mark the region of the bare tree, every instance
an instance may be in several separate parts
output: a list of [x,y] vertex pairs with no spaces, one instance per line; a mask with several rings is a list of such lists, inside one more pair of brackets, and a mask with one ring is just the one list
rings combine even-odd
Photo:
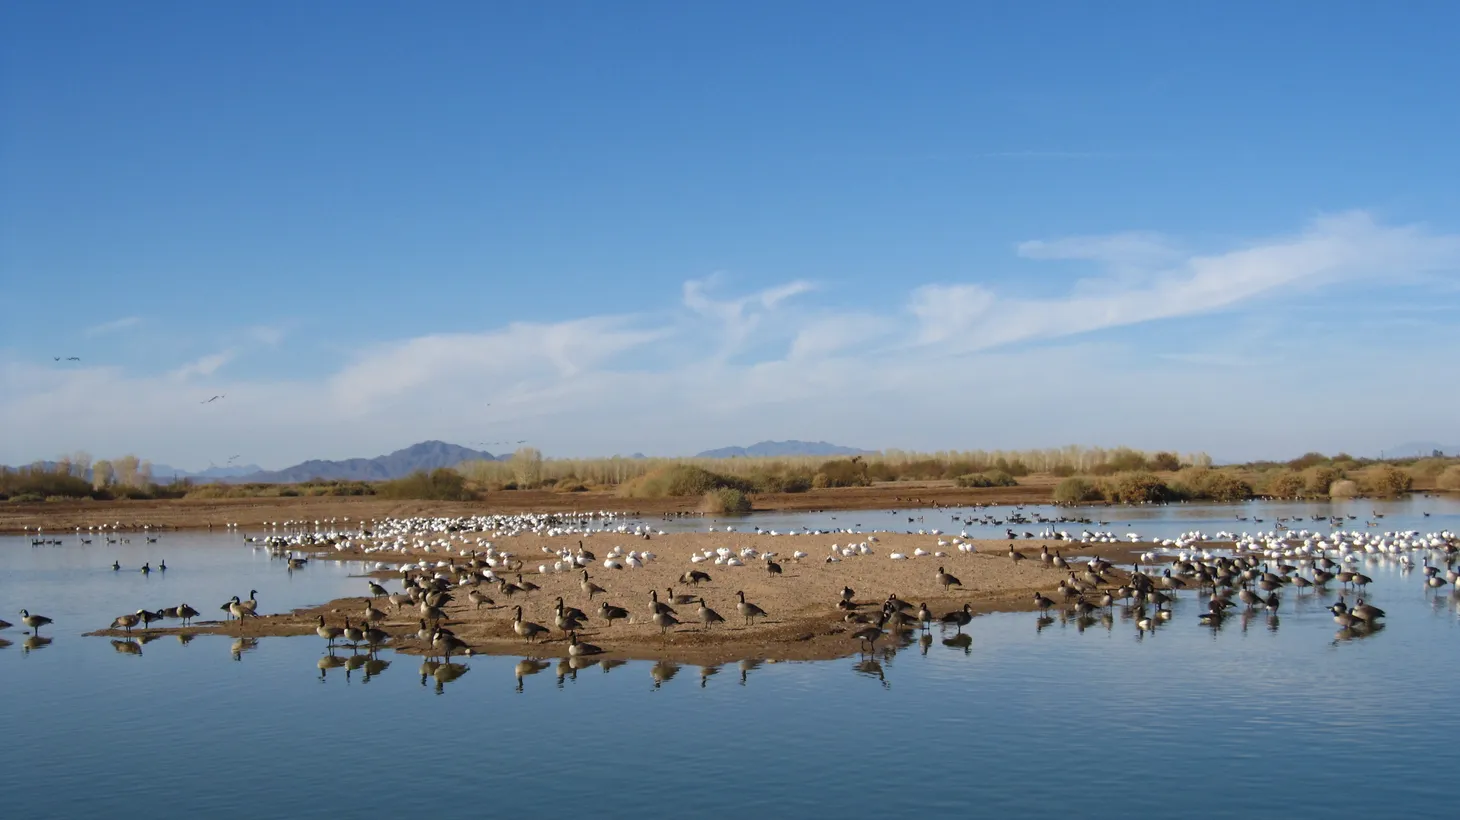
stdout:
[[534,487],[541,481],[542,473],[542,454],[537,448],[529,447],[521,447],[514,452],[511,461],[513,472],[519,487],[526,488]]
[[153,481],[153,467],[150,460],[142,460],[139,466],[138,471],[139,486],[149,486]]
[[56,475],[66,476],[71,474],[72,470],[72,464],[69,456],[63,455],[58,458],[54,464],[54,471]]
[[92,466],[92,479],[93,487],[98,490],[104,489],[112,482],[114,475],[114,471],[112,463],[104,459],[96,461]]
[[128,454],[114,460],[114,469],[117,482],[127,486],[136,486],[137,480],[137,471],[139,460],[135,455]]
[[71,455],[72,468],[75,474],[81,478],[86,478],[92,465],[92,458],[90,454],[82,450],[78,450]]

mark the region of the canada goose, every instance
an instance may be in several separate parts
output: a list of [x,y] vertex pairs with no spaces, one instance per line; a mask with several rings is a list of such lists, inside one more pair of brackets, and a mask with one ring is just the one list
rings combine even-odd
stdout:
[[[165,559],[161,561],[159,565],[158,570],[162,572],[166,572],[167,568],[166,564]],[[151,539],[155,542],[156,539]]]
[[367,623],[382,621],[387,617],[386,613],[367,604],[363,614],[363,621]]
[[673,615],[668,612],[657,612],[651,618],[652,622],[661,629],[661,634],[663,634],[673,627],[681,624]]
[[120,571],[121,567],[120,566],[119,561],[114,561],[113,568],[112,566],[113,571]]
[[541,588],[535,583],[524,580],[521,573],[516,573],[516,586],[529,596],[532,591],[536,591]]
[[523,620],[521,606],[516,606],[513,624],[514,632],[529,642],[535,640],[538,636],[548,633],[547,629],[541,625]]
[[917,617],[919,624],[925,628],[930,624],[934,617],[932,612],[928,607],[926,603],[922,603],[917,613]]
[[953,585],[963,586],[959,579],[945,571],[944,567],[940,566],[935,576],[935,581],[944,587],[946,594]]
[[369,584],[369,589],[373,598],[386,597],[388,596],[388,591],[379,583],[372,581]]
[[479,610],[483,605],[492,606],[495,602],[489,597],[476,589],[473,589],[468,592],[468,600],[473,603],[475,609]]
[[140,572],[145,575],[151,573],[150,561],[149,563],[144,563],[144,565],[140,568]]
[[656,591],[651,590],[651,613],[655,615],[661,614],[676,615],[677,613],[672,607],[659,601]]
[[693,596],[685,594],[674,595],[672,588],[666,588],[667,598],[670,604],[679,605],[687,605],[695,603],[700,600],[699,596]]
[[150,624],[155,621],[159,621],[163,620],[163,614],[159,612],[150,611],[143,609],[138,611],[138,614],[142,620],[144,628],[150,628]]
[[390,639],[390,635],[384,631],[376,627],[371,626],[367,624],[366,628],[362,632],[362,636],[365,642],[372,650]]
[[256,596],[257,591],[250,589],[250,599],[241,602],[242,606],[249,611],[250,614],[256,614],[257,603]]
[[257,617],[256,613],[252,610],[246,607],[244,603],[240,601],[239,596],[234,596],[232,600],[225,606],[231,617],[236,618],[241,620],[246,617]]
[[1371,605],[1367,604],[1363,598],[1358,598],[1356,605],[1349,611],[1352,615],[1368,624],[1373,624],[1377,619],[1385,616],[1385,611]]
[[1054,606],[1054,601],[1038,592],[1035,592],[1033,597],[1035,604],[1039,611],[1045,612]]
[[605,601],[601,603],[598,613],[599,617],[603,618],[610,626],[614,620],[621,619],[627,619],[629,613],[625,608],[614,606]]
[[568,613],[563,606],[555,607],[554,618],[554,625],[565,634],[571,631],[575,631],[583,626],[582,619],[577,618]]
[[706,630],[715,623],[723,623],[725,619],[715,611],[707,606],[703,598],[700,598],[697,611],[697,615]]
[[590,602],[595,594],[606,593],[605,589],[589,580],[589,573],[586,569],[581,572],[582,578],[580,585],[581,589],[588,595]]
[[853,589],[848,586],[845,586],[841,591],[840,596],[842,601],[850,602],[853,598],[855,593]]
[[567,617],[582,621],[588,621],[588,616],[581,610],[573,607],[569,607],[565,605],[563,597],[559,596],[556,600],[555,609]]
[[748,625],[753,623],[755,617],[765,617],[767,613],[763,609],[756,605],[745,601],[744,595],[743,591],[737,591],[736,595],[738,599],[737,610],[745,619]]
[[434,634],[431,642],[433,647],[442,653],[447,663],[450,664],[450,657],[453,652],[460,654],[465,653],[470,654],[470,647],[458,638],[451,634],[437,630]]
[[127,614],[119,616],[113,621],[110,628],[123,628],[129,635],[132,627],[136,625],[141,619],[141,614],[143,610],[139,610],[134,614]]
[[876,625],[864,628],[853,632],[851,636],[859,641],[859,645],[866,644],[870,650],[875,651],[875,641],[884,636],[883,627],[886,623],[886,615],[884,614],[878,621]]
[[711,582],[711,576],[703,571],[695,570],[690,570],[683,574],[680,579],[680,583],[688,583],[697,587],[700,582]]
[[185,603],[179,605],[177,617],[181,619],[184,625],[188,625],[192,618],[196,617],[200,613],[190,606]]
[[779,575],[783,573],[782,566],[770,558],[766,557],[766,567],[769,574],[775,575]]
[[344,626],[341,633],[344,639],[354,646],[356,646],[363,641],[363,631],[357,627],[352,627],[347,615],[344,620]]
[[315,632],[321,637],[327,640],[327,646],[333,647],[336,639],[340,637],[343,631],[340,627],[335,627],[327,626],[324,615],[317,616],[318,625]]
[[966,602],[962,609],[950,612],[942,616],[941,620],[943,624],[952,624],[956,626],[960,635],[962,626],[969,624],[972,620],[971,605]]
[[1012,546],[1009,549],[1009,556],[1016,564],[1022,561],[1026,560],[1026,556],[1019,552]]
[[580,643],[578,639],[577,632],[574,631],[570,633],[568,652],[571,657],[577,657],[600,654],[604,651],[599,647],[595,645],[586,643]]

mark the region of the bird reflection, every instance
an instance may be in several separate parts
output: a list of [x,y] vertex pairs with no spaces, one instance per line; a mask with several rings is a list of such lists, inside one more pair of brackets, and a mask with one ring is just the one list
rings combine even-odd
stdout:
[[1036,619],[1036,634],[1042,633],[1043,630],[1053,624],[1055,620],[1052,616],[1044,615],[1046,616],[1041,616]]
[[1385,625],[1381,623],[1370,626],[1357,626],[1339,629],[1335,634],[1335,638],[1332,645],[1336,645],[1341,642],[1348,642],[1369,637],[1384,630]]
[[891,687],[886,679],[882,664],[875,660],[871,659],[866,659],[858,662],[853,665],[853,670],[858,674],[877,678],[885,690]]
[[331,653],[319,658],[317,662],[317,667],[319,671],[319,679],[325,682],[328,669],[338,668],[344,666],[345,660]]
[[523,691],[524,680],[525,676],[537,674],[551,666],[550,662],[533,658],[525,658],[515,666],[514,671],[516,678],[516,689],[519,693]]
[[942,640],[943,645],[953,649],[961,649],[965,655],[970,655],[972,640],[970,635],[963,633],[950,638],[946,638]]
[[622,659],[600,659],[599,664],[605,674],[614,668],[622,666],[627,662]]
[[680,669],[680,665],[664,661],[659,661],[652,666],[650,671],[654,682],[654,688],[657,689],[664,683],[676,676]]
[[347,683],[350,681],[351,673],[364,665],[368,657],[356,654],[353,654],[345,659],[344,665]]
[[757,668],[761,665],[763,661],[759,659],[744,659],[738,662],[738,666],[740,673],[740,683],[742,686],[746,685],[748,672]]
[[363,665],[364,672],[362,683],[369,683],[371,679],[381,673],[390,666],[391,662],[380,659],[377,657],[369,657]]
[[43,649],[49,646],[52,642],[53,638],[31,635],[24,640],[22,644],[23,653],[28,654],[32,651]]
[[712,666],[704,666],[700,667],[700,682],[701,688],[705,688],[710,677],[719,673],[722,668],[718,665]]
[[196,638],[196,633],[180,632],[175,634],[179,643],[185,646],[191,643]]
[[1277,633],[1280,625],[1280,617],[1275,613],[1268,616],[1267,621],[1267,630],[1272,633]]
[[431,675],[435,681],[435,693],[439,695],[444,694],[444,688],[446,684],[456,680],[469,671],[470,667],[463,664],[447,662],[439,664]]
[[926,656],[932,644],[932,638],[931,633],[924,632],[919,638],[919,643],[922,655]]
[[141,643],[133,640],[113,639],[110,642],[116,652],[123,654],[142,656],[142,647]]
[[13,645],[10,641],[3,639],[5,638],[0,638],[0,649],[3,649]]
[[236,661],[241,661],[242,655],[256,648],[258,644],[258,639],[254,638],[241,638],[234,641],[231,646],[232,658]]

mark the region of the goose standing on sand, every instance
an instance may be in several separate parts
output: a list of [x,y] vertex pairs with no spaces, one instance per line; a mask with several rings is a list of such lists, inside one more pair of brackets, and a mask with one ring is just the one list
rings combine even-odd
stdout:
[[687,605],[695,603],[700,600],[700,596],[695,596],[684,594],[680,594],[676,595],[671,588],[666,588],[667,600],[674,605]]
[[522,606],[514,606],[515,614],[513,625],[514,632],[529,642],[533,641],[539,636],[548,633],[547,629],[541,625],[523,620]]
[[700,598],[697,611],[697,615],[704,628],[709,629],[714,623],[724,623],[724,618],[718,614],[715,610],[709,608],[703,598]]
[[678,613],[672,607],[659,601],[657,591],[651,590],[651,614],[656,615],[662,614],[675,615]]
[[884,613],[879,619],[876,625],[867,627],[856,631],[852,633],[852,637],[859,641],[859,645],[866,644],[871,651],[875,651],[875,642],[884,635],[883,628],[887,622],[886,614]]
[[241,605],[251,614],[256,614],[257,603],[256,596],[257,591],[252,589],[250,591],[250,599],[241,602]]
[[232,600],[225,606],[231,616],[240,620],[249,617],[257,618],[258,617],[254,611],[246,606],[245,602],[241,602],[238,596],[234,596]]
[[584,569],[581,574],[582,578],[580,585],[581,589],[587,594],[590,601],[592,600],[595,594],[606,593],[605,589],[589,580],[589,575],[588,570]]
[[39,615],[32,615],[25,609],[18,611],[22,618],[22,623],[33,631],[38,633],[38,631],[41,626],[53,623],[52,619]]
[[614,606],[606,601],[602,602],[597,614],[611,625],[614,620],[623,619],[627,619],[629,614],[625,608]]
[[344,620],[344,626],[341,633],[344,639],[354,647],[358,647],[358,644],[362,642],[364,638],[362,630],[357,627],[352,627],[347,615]]
[[657,612],[651,618],[652,622],[661,629],[661,634],[665,634],[669,629],[681,623],[669,612]]
[[476,589],[473,589],[468,592],[468,600],[473,604],[475,609],[479,610],[483,605],[492,606],[495,602],[489,597]]
[[139,610],[134,614],[127,614],[119,616],[113,621],[110,628],[123,628],[129,635],[132,627],[136,625],[141,619],[141,614],[143,610]]
[[696,586],[701,582],[711,582],[711,576],[703,571],[695,570],[689,570],[680,577],[680,583],[687,583]]
[[737,607],[737,611],[745,618],[747,625],[753,624],[754,618],[759,617],[764,618],[767,614],[763,609],[756,605],[745,600],[743,591],[737,591],[736,594],[738,600]]
[[324,615],[317,616],[318,625],[315,632],[321,637],[327,640],[327,646],[333,648],[335,640],[341,636],[343,631],[340,627],[335,627],[327,626]]
[[945,589],[945,594],[953,585],[962,586],[961,581],[956,577],[946,572],[944,567],[940,566],[935,576],[935,581]]
[[433,635],[431,642],[432,646],[443,654],[448,665],[450,662],[450,657],[453,652],[458,654],[471,653],[470,647],[453,634],[437,629]]
[[579,642],[577,632],[573,630],[570,634],[568,652],[571,657],[578,657],[601,654],[604,651],[598,646],[591,644]]
[[184,626],[188,625],[192,618],[196,617],[200,613],[196,610],[184,602],[178,606],[177,613],[177,617],[183,621]]

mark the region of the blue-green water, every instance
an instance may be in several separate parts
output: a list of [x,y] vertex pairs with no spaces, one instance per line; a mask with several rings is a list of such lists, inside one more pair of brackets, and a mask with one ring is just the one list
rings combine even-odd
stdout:
[[[80,635],[133,608],[190,602],[210,618],[224,599],[258,588],[261,609],[279,611],[359,591],[358,568],[317,561],[292,574],[235,536],[165,534],[157,544],[32,547],[23,538],[0,539],[0,617],[18,624],[0,635],[14,644],[0,649],[0,779],[6,817],[357,817],[428,811],[437,816],[669,813],[710,818],[742,814],[863,817],[881,814],[1126,817],[1154,813],[1214,817],[1337,816],[1453,816],[1452,742],[1460,728],[1460,602],[1449,589],[1429,591],[1393,558],[1362,561],[1375,580],[1366,597],[1389,612],[1387,627],[1364,638],[1341,639],[1326,608],[1337,596],[1286,594],[1278,616],[1233,617],[1217,632],[1196,623],[1203,602],[1186,593],[1167,626],[1143,637],[1118,608],[1109,619],[1041,621],[1030,612],[976,618],[967,647],[945,644],[941,632],[888,653],[815,663],[748,662],[712,668],[636,662],[572,670],[553,660],[476,656],[455,681],[421,674],[421,658],[381,653],[386,669],[318,668],[323,649],[318,638],[275,638],[237,649],[229,637],[161,638],[123,652],[107,639]],[[1460,530],[1460,503],[1419,499],[1385,513],[1382,529]],[[1209,506],[1207,525],[1176,516],[1143,520],[1135,529],[1158,538],[1193,529],[1262,529]],[[54,618],[48,646],[27,651],[16,611],[25,606]],[[110,571],[112,559],[130,567],[167,558],[167,575]],[[765,528],[825,525],[785,516]],[[1281,516],[1274,509],[1247,504],[1245,515]]]

